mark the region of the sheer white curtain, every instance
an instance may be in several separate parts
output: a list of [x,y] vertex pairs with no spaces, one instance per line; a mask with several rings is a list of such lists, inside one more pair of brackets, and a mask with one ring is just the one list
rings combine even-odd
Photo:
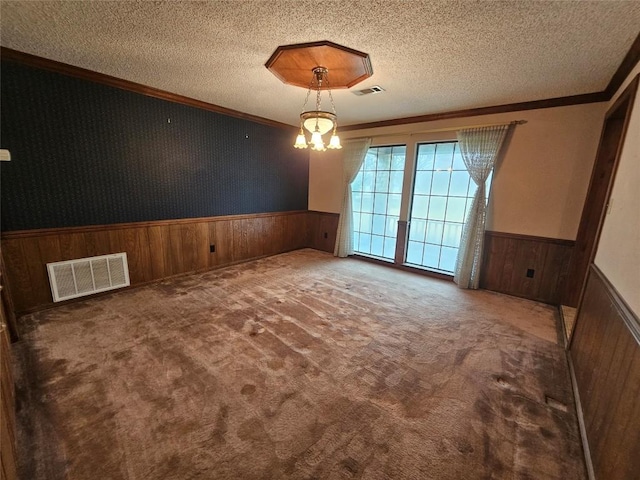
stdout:
[[346,257],[353,253],[353,233],[352,194],[351,184],[359,172],[371,143],[371,138],[354,140],[345,142],[343,150],[343,198],[338,227],[334,255],[340,257]]
[[478,186],[465,222],[455,270],[454,281],[462,288],[478,289],[479,285],[484,239],[486,212],[486,181],[495,164],[496,158],[500,151],[510,125],[502,125],[486,127],[464,129],[457,132],[458,139],[462,157],[470,176]]

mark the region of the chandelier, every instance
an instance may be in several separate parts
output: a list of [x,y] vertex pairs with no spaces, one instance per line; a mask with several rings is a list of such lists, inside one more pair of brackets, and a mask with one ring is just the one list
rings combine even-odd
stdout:
[[[311,149],[317,151],[325,151],[327,148],[332,149],[338,149],[342,148],[339,137],[336,133],[337,125],[337,117],[328,77],[328,68],[318,66],[313,69],[313,76],[310,84],[307,93],[300,117],[300,130],[293,147],[303,149],[311,145]],[[324,84],[331,104],[331,112],[321,110],[321,90]],[[312,89],[316,92],[315,110],[305,111]],[[323,135],[327,134],[330,130],[332,132],[329,143],[326,147]],[[310,142],[307,141],[305,130],[311,134]]]
[[[331,89],[347,89],[370,77],[373,72],[368,54],[326,40],[315,42],[278,46],[264,66],[284,83],[308,89],[300,118],[300,129],[293,147],[303,149],[310,147],[312,151],[319,151],[342,148],[337,132],[337,117]],[[322,110],[321,99],[323,89],[327,91],[331,107],[330,111]],[[312,92],[315,93],[315,110],[306,109]],[[330,86],[328,77],[328,71],[332,71],[332,82]],[[309,71],[313,73],[309,84]]]

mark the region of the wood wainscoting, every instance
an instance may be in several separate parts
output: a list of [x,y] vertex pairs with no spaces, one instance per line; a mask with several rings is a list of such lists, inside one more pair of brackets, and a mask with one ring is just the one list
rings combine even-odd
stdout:
[[6,320],[4,307],[0,301],[0,422],[0,478],[3,480],[17,480],[16,443],[16,414],[15,397],[9,334],[5,321]]
[[133,286],[188,272],[200,271],[306,247],[309,243],[308,211],[293,211],[262,214],[240,215],[179,220],[7,232],[2,234],[2,254],[4,258],[7,280],[10,284],[14,309],[19,314],[53,304],[46,267],[47,263],[119,252],[127,252],[131,284]]
[[561,299],[574,245],[573,241],[498,232],[488,230],[485,234],[484,256],[480,284],[481,288],[538,301],[558,305]]
[[[46,267],[47,263],[119,252],[127,252],[132,286],[190,272],[206,270],[252,259],[307,247],[333,253],[340,214],[315,211],[293,211],[273,213],[148,222],[7,232],[2,235],[2,251],[6,278],[15,312],[20,314],[52,305],[52,299]],[[481,276],[481,288],[558,305],[573,245],[571,241],[487,231],[486,235],[484,263]],[[526,277],[528,268],[534,270],[533,278]],[[215,245],[215,252],[210,252],[211,245]]]
[[569,352],[582,414],[581,426],[587,439],[595,478],[599,480],[621,480],[637,478],[640,471],[640,456],[637,449],[640,444],[640,345],[640,322],[602,272],[593,263],[590,268],[583,301],[579,310]]
[[334,252],[340,215],[336,213],[332,213],[315,211],[309,211],[308,215],[309,229],[309,242],[308,246],[315,249],[332,253]]

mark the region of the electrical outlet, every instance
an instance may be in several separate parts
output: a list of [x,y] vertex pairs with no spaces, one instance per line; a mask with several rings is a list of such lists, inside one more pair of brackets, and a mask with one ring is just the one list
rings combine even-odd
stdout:
[[327,239],[328,237],[328,233],[326,232],[324,232],[324,239]]
[[210,246],[210,253],[215,253],[215,245],[213,244],[211,245]]
[[533,269],[527,269],[526,276],[526,277],[531,278],[533,278],[535,273],[535,270]]

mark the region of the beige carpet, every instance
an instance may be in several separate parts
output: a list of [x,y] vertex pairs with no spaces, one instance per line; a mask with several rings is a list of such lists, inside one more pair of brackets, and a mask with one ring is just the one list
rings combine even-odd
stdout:
[[556,342],[554,307],[484,291],[462,291],[450,283],[350,259],[340,259],[312,250],[302,250],[207,273],[185,277],[49,310],[23,318],[24,339],[15,347],[18,388],[22,480],[313,479],[584,479],[582,455],[564,350]]

